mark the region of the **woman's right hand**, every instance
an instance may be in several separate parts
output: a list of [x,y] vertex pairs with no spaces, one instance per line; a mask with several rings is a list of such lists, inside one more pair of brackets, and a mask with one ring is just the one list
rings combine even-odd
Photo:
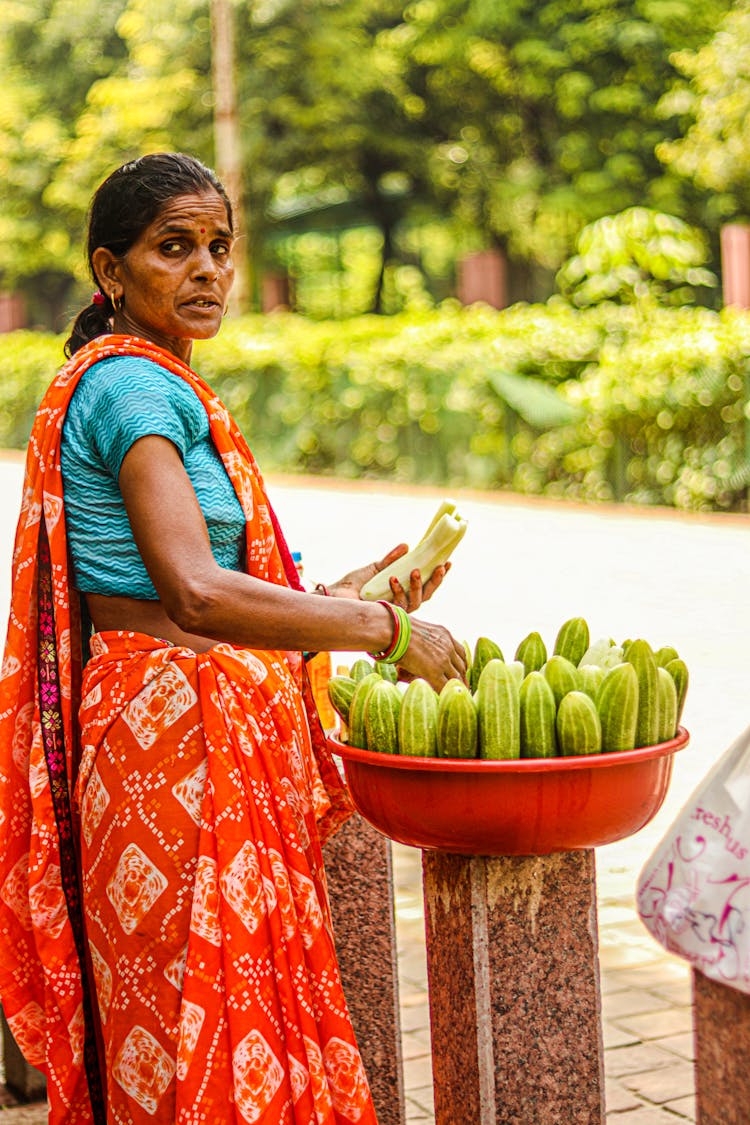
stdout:
[[466,683],[467,660],[464,646],[453,638],[449,631],[443,626],[411,617],[412,632],[410,642],[406,653],[399,663],[399,668],[413,677],[424,678],[438,693],[450,679],[458,679]]

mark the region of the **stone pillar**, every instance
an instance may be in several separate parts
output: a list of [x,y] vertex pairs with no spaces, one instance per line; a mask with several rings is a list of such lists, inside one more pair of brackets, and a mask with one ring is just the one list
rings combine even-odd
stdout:
[[723,225],[721,232],[721,251],[723,298],[724,306],[733,306],[744,309],[750,308],[750,225],[737,223]]
[[697,1125],[746,1125],[750,1117],[750,1015],[750,996],[713,980],[694,970],[692,974],[693,984],[696,1094]]
[[457,295],[462,304],[467,305],[480,301],[498,309],[506,307],[508,303],[507,294],[507,270],[505,256],[498,249],[488,249],[465,256],[458,264],[458,276]]
[[46,1080],[44,1075],[37,1069],[26,1061],[14,1039],[4,1013],[0,1013],[0,1024],[2,1028],[2,1058],[5,1076],[5,1086],[23,1102],[42,1101],[46,1096]]
[[291,296],[289,276],[283,274],[266,274],[262,276],[261,289],[261,307],[263,314],[280,309],[290,309]]
[[604,1122],[604,1089],[594,851],[578,851],[540,857],[488,858],[423,852],[423,866],[436,1125],[455,1125],[458,1121],[481,1125],[597,1125]]
[[344,990],[372,1092],[379,1125],[405,1125],[405,1112],[392,871],[390,841],[355,814],[325,846],[324,855],[337,949]]
[[9,332],[27,327],[25,303],[20,295],[9,293],[0,293],[0,333]]

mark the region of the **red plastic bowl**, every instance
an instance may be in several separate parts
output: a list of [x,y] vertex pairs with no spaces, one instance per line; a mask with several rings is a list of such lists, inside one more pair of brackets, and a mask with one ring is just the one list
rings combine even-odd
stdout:
[[674,753],[687,745],[690,734],[682,727],[671,741],[630,751],[578,757],[492,761],[405,757],[362,750],[330,739],[331,751],[343,760],[346,781],[355,807],[371,825],[397,842],[423,849],[478,855],[537,855],[602,846],[636,833],[654,817],[664,801],[671,776]]

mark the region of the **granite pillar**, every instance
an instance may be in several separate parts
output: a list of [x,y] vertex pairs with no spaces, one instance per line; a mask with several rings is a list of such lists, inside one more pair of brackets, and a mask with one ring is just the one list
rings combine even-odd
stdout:
[[46,1080],[44,1075],[37,1069],[26,1061],[14,1039],[4,1013],[0,1011],[0,1024],[2,1031],[2,1059],[5,1077],[5,1086],[23,1102],[40,1101],[46,1097]]
[[481,1125],[600,1125],[604,1120],[604,1089],[594,851],[578,851],[539,857],[471,857],[424,851],[423,869],[436,1125],[456,1125],[457,1121]]
[[720,235],[723,297],[724,305],[745,309],[750,308],[750,225],[741,223],[733,223],[722,226]]
[[695,969],[692,974],[693,985],[696,1095],[696,1111],[698,1125],[747,1125],[750,1115],[750,995],[713,981]]
[[481,301],[497,309],[502,309],[508,305],[507,264],[504,254],[498,249],[487,249],[467,255],[461,259],[458,265],[457,294],[459,300],[464,306]]
[[355,814],[325,846],[325,862],[338,956],[344,990],[369,1081],[380,1125],[405,1125],[405,1113],[392,870],[390,841]]

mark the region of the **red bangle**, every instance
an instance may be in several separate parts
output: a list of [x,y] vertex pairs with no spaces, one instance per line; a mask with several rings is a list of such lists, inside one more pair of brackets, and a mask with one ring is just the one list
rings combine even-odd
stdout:
[[329,590],[325,585],[321,583],[317,583],[314,588],[315,593],[321,593],[325,596],[331,596]]
[[381,653],[369,653],[375,661],[387,662],[392,653],[397,649],[401,633],[401,623],[399,617],[391,603],[384,601],[377,602],[389,610],[393,623],[393,634],[389,644]]

